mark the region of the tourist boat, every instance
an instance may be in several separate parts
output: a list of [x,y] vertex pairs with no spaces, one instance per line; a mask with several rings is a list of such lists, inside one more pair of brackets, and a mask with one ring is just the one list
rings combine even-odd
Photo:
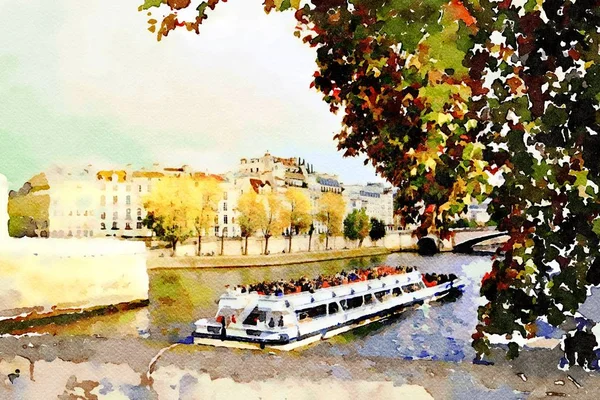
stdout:
[[416,271],[318,289],[314,293],[304,292],[281,295],[261,295],[255,292],[249,293],[240,293],[232,290],[220,297],[216,318],[202,319],[195,322],[194,343],[206,345],[246,348],[276,348],[282,350],[289,350],[315,342],[385,318],[410,306],[436,300],[448,294],[451,290],[462,289],[465,283],[458,278],[439,284],[426,286],[423,276]]

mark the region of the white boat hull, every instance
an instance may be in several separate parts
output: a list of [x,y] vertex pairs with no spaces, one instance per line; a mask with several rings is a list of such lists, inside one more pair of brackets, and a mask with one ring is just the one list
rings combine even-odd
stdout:
[[[387,307],[376,307],[371,310],[374,312],[361,315],[357,313],[354,320],[350,314],[345,316],[351,318],[342,324],[315,326],[307,326],[304,331],[299,330],[299,338],[292,338],[286,343],[275,343],[254,338],[227,335],[223,338],[219,338],[217,334],[212,337],[204,337],[194,334],[194,344],[245,349],[263,349],[267,348],[285,351],[291,351],[320,341],[329,339],[335,336],[349,331],[390,317],[403,311],[409,307],[438,300],[448,294],[451,289],[460,289],[465,286],[463,282],[456,281],[437,286],[423,289],[409,296],[399,303],[392,304]],[[369,310],[363,309],[358,311],[364,312]]]

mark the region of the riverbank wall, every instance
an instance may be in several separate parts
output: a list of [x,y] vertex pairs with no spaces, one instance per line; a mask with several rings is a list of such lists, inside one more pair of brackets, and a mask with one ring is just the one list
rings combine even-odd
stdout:
[[4,240],[0,245],[0,318],[27,317],[38,317],[61,313],[65,310],[82,310],[125,303],[144,301],[148,299],[149,280],[146,268],[146,249],[143,243],[124,242],[112,239],[53,239],[24,238]]
[[206,256],[202,257],[194,256],[187,256],[171,257],[167,256],[161,257],[159,252],[152,252],[148,259],[148,269],[155,269],[228,268],[257,266],[262,267],[314,262],[363,257],[384,256],[390,254],[390,250],[384,247],[362,247],[357,249],[317,251],[294,253],[262,255],[234,256]]
[[[292,253],[307,253],[309,249],[313,252],[336,250],[358,249],[358,241],[348,240],[340,236],[330,237],[327,244],[322,236],[314,235],[311,239],[306,233],[292,237]],[[417,240],[412,231],[389,231],[385,237],[375,242],[371,241],[368,237],[364,239],[361,248],[379,247],[386,248],[391,251],[402,250],[410,251],[417,250]],[[206,255],[215,255],[232,256],[243,255],[245,243],[245,238],[224,238],[222,242],[218,237],[202,238],[201,254]],[[268,244],[268,251],[269,255],[280,254],[285,254],[289,252],[289,239],[284,237],[270,237]],[[175,256],[196,256],[198,252],[197,238],[193,238],[177,246]],[[263,255],[265,246],[265,239],[261,237],[250,237],[248,241],[248,256]],[[151,254],[162,254],[166,257],[171,255],[171,248],[152,249]]]

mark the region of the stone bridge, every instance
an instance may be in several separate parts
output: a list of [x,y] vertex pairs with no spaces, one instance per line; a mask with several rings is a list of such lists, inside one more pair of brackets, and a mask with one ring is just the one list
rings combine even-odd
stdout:
[[417,250],[422,254],[434,254],[441,251],[451,251],[459,253],[469,253],[473,251],[473,246],[477,245],[496,244],[503,243],[509,237],[503,232],[499,232],[493,227],[488,227],[484,228],[474,228],[458,229],[454,230],[454,236],[449,240],[441,240],[437,235],[429,235],[418,240],[412,236],[412,231],[400,231],[401,249],[413,249]]

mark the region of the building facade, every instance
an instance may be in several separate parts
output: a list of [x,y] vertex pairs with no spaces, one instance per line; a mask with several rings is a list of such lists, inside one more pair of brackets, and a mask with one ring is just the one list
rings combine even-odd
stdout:
[[388,187],[381,183],[369,183],[366,185],[345,185],[343,194],[346,201],[346,212],[350,213],[355,210],[365,209],[366,213],[370,218],[374,218],[383,221],[389,231],[394,228],[394,220],[393,195],[392,188]]
[[[44,172],[47,177],[49,187],[44,193],[50,196],[48,215],[48,237],[109,237],[140,238],[152,236],[152,232],[142,224],[147,215],[143,201],[160,180],[166,177],[190,177],[195,180],[206,177],[207,173],[194,171],[188,166],[164,168],[155,163],[151,168],[133,169],[129,166],[119,169],[94,169],[91,165],[80,169],[53,168]],[[365,208],[368,215],[381,220],[388,226],[393,226],[393,200],[392,191],[381,184],[353,185],[343,185],[336,174],[317,173],[313,166],[300,158],[285,158],[273,156],[267,152],[261,157],[241,160],[236,170],[222,175],[209,175],[219,181],[222,195],[218,202],[217,214],[210,234],[219,237],[241,237],[241,230],[238,223],[237,203],[241,195],[251,190],[259,194],[273,192],[283,195],[290,188],[296,188],[305,192],[310,201],[315,233],[323,233],[326,229],[317,219],[321,197],[326,193],[342,194],[346,203],[346,214],[355,209]]]

